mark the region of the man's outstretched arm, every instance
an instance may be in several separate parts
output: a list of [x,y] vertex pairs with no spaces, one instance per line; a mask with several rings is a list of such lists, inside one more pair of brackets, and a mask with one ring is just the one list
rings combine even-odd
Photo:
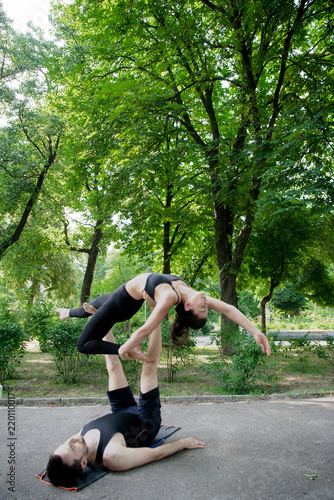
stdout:
[[[192,437],[180,439],[173,442],[161,445],[154,448],[143,447],[141,448],[129,448],[125,446],[124,439],[119,439],[119,437],[123,438],[123,436],[117,433],[117,445],[115,441],[109,455],[107,448],[105,454],[103,462],[104,466],[114,471],[124,471],[156,461],[160,460],[185,449],[199,449],[204,448],[205,444],[204,442]],[[113,441],[116,435],[110,440]]]

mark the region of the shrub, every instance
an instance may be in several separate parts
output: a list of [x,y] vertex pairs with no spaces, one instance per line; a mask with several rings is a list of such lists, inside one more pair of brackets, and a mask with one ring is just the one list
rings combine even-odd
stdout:
[[39,345],[42,352],[47,352],[49,349],[49,330],[51,325],[59,318],[55,316],[52,305],[44,300],[38,300],[33,303],[29,308],[26,315],[25,323],[24,327],[27,334],[28,338],[34,338],[39,341]]
[[317,344],[315,348],[315,352],[320,359],[325,359],[329,363],[332,368],[334,367],[334,337],[329,335],[325,335],[324,340],[326,341],[326,345]]
[[77,341],[85,325],[85,320],[76,319],[75,321],[68,321],[64,322],[58,321],[49,323],[47,337],[44,344],[53,354],[58,372],[65,383],[72,382],[76,382],[79,363],[79,354],[76,347]]
[[302,373],[306,372],[309,366],[310,355],[314,349],[314,345],[312,344],[311,339],[308,338],[308,333],[305,336],[298,338],[290,340],[289,345],[281,347],[282,356],[288,359],[292,359],[294,355],[297,355],[298,365],[299,363],[299,368]]
[[263,353],[261,349],[256,343],[254,339],[248,334],[242,332],[234,336],[233,341],[233,347],[234,353],[231,357],[218,360],[210,360],[208,365],[202,367],[203,371],[215,379],[226,392],[232,394],[240,394],[255,391],[255,383],[258,378],[264,376],[269,368],[267,355]]
[[14,313],[12,313],[5,307],[0,316],[0,380],[2,385],[4,385],[4,381],[14,377],[16,368],[19,364],[25,350],[24,341],[26,340],[26,336]]

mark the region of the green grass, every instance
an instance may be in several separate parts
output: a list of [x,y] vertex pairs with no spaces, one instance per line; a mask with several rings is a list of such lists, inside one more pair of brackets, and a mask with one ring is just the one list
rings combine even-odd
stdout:
[[[107,389],[107,375],[103,356],[82,356],[76,383],[66,384],[59,379],[51,354],[45,353],[36,350],[26,352],[16,373],[15,379],[7,380],[4,387],[3,398],[8,390],[17,398],[90,397],[105,396]],[[301,357],[292,354],[292,358],[287,359],[281,356],[272,356],[273,366],[270,373],[278,373],[278,379],[271,382],[257,380],[256,393],[276,393],[299,392],[317,393],[334,392],[334,368],[327,361],[317,358],[314,354],[310,355],[306,363],[301,361]],[[213,356],[219,357],[217,349],[213,347],[194,349],[194,353],[189,363],[178,372],[174,382],[170,383],[166,381],[166,366],[162,363],[159,370],[159,383],[162,396],[216,395],[228,393],[223,389],[200,368]]]

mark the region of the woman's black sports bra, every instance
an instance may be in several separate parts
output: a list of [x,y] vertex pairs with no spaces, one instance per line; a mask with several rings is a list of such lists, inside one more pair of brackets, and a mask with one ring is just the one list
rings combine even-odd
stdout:
[[157,274],[150,274],[147,279],[144,289],[149,296],[152,300],[155,300],[154,296],[155,288],[159,285],[164,283],[168,284],[172,287],[175,292],[177,296],[177,303],[179,303],[180,299],[180,298],[177,292],[173,286],[172,283],[173,280],[178,280],[185,281],[179,277],[175,275],[167,274],[161,274],[155,273]]

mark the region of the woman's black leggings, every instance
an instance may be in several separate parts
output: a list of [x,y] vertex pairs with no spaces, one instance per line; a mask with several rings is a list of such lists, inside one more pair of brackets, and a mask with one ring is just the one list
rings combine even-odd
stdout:
[[[136,300],[129,295],[125,288],[125,283],[114,292],[115,293],[99,297],[93,300],[90,304],[98,309],[86,325],[77,343],[77,348],[80,353],[87,354],[117,354],[121,344],[110,343],[102,340],[115,323],[125,321],[133,317],[140,308],[145,299]],[[87,313],[82,308],[83,314],[80,307],[76,309],[71,309],[70,314],[71,317],[87,317],[91,315]]]
[[[83,306],[74,309],[70,309],[69,314],[70,317],[85,318],[91,316],[92,314],[85,311]],[[98,309],[114,294],[108,294],[96,298],[88,303],[97,309]]]

